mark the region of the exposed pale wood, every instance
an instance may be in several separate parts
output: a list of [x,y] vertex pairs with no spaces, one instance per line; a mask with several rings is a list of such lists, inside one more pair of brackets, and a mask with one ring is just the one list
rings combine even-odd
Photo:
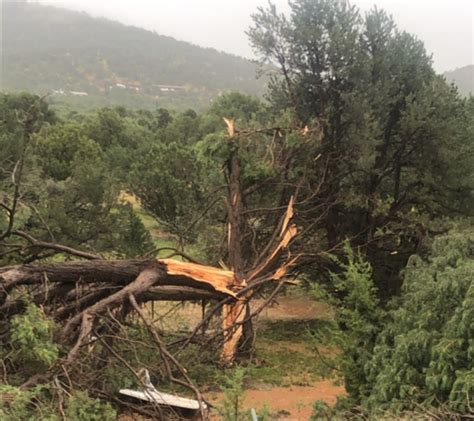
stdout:
[[294,215],[294,198],[295,197],[291,196],[285,215],[281,230],[280,235],[284,235],[284,234],[287,229],[290,222]]
[[[290,223],[294,215],[294,198],[291,197],[283,220],[278,241],[267,257],[251,273],[246,276],[247,280],[242,280],[242,285],[251,284],[253,280],[259,277],[263,277],[273,280],[281,280],[299,257],[287,258],[286,262],[274,269],[283,250],[287,249],[292,239],[296,236],[297,232],[296,225]],[[231,364],[234,360],[237,349],[238,343],[243,333],[243,326],[242,322],[245,318],[246,314],[246,304],[250,296],[248,297],[241,297],[241,300],[223,307],[223,326],[225,338],[221,355],[221,357],[226,364]],[[229,218],[231,222],[233,218]]]
[[235,121],[233,118],[227,118],[223,117],[223,119],[227,126],[228,132],[229,137],[232,138],[236,134]]
[[[290,224],[291,220],[294,215],[294,198],[291,196],[283,221],[280,233],[280,237],[273,249],[265,259],[253,270],[247,276],[249,282],[260,276],[271,273],[272,268],[283,250],[287,249],[292,239],[296,236],[298,231],[295,224]],[[287,262],[277,269],[275,273],[276,277],[272,277],[272,279],[281,279],[290,267],[290,266],[296,262],[297,257],[291,259],[287,258]],[[291,261],[291,265],[287,263]]]
[[167,274],[171,277],[182,278],[182,277],[206,284],[210,285],[215,291],[236,297],[234,291],[231,289],[234,283],[234,272],[213,267],[196,264],[187,262],[183,262],[171,259],[164,259],[159,261],[166,265]]
[[245,311],[246,300],[240,300],[235,303],[224,305],[222,311],[223,321],[224,341],[221,354],[221,358],[226,365],[230,365],[234,360],[237,349],[238,343],[243,333],[243,326],[241,322],[244,320],[246,312]]

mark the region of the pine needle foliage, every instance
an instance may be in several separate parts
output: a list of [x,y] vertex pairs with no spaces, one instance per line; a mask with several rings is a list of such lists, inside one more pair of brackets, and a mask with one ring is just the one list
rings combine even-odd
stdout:
[[[335,340],[341,350],[340,365],[349,397],[339,402],[331,416],[343,418],[348,414],[373,417],[382,414],[401,414],[429,411],[456,418],[473,412],[474,386],[474,230],[455,230],[435,238],[429,258],[412,256],[403,274],[403,286],[401,297],[394,298],[385,310],[378,303],[376,291],[371,280],[371,267],[351,250],[347,249],[348,260],[340,273],[332,277],[340,295],[337,301],[336,323],[339,329]],[[314,418],[326,412],[317,407]]]

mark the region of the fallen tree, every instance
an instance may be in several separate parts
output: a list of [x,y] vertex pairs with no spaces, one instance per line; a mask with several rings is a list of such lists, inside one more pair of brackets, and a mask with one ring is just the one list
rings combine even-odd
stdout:
[[[238,153],[239,138],[250,133],[237,131],[233,120],[227,120],[229,140],[236,145],[226,165],[226,177],[228,181],[227,212],[228,262],[230,269],[213,267],[198,263],[179,250],[172,250],[184,260],[143,258],[139,259],[107,260],[104,256],[36,238],[29,233],[15,228],[15,220],[21,189],[21,162],[26,158],[22,155],[12,177],[14,188],[10,204],[2,204],[7,220],[6,229],[0,234],[0,240],[17,239],[20,243],[14,245],[20,250],[34,251],[32,262],[59,254],[64,261],[48,261],[41,263],[27,263],[0,267],[0,345],[7,356],[2,362],[5,384],[9,376],[22,371],[20,387],[26,389],[40,383],[66,382],[68,389],[94,388],[102,370],[111,359],[127,369],[140,384],[138,372],[116,348],[128,342],[127,329],[133,317],[148,331],[151,341],[165,368],[164,374],[171,382],[188,387],[201,402],[200,393],[178,360],[178,355],[191,344],[197,344],[201,351],[209,352],[215,364],[232,365],[239,349],[251,356],[255,336],[252,321],[275,296],[284,284],[299,255],[292,255],[288,248],[298,232],[293,222],[295,198],[282,195],[286,203],[276,209],[283,215],[276,214],[267,237],[262,240],[265,246],[250,263],[244,252],[248,227],[244,198],[249,192],[242,191],[241,168]],[[39,316],[55,323],[54,343],[60,347],[59,358],[45,370],[26,370],[9,356],[17,352],[12,341],[12,322],[25,313],[31,304],[40,309]],[[171,341],[163,340],[147,311],[146,303],[159,301],[200,302],[203,306],[202,320],[191,331],[172,335]],[[267,300],[255,310],[250,307],[250,301],[271,283],[275,285]],[[208,335],[208,328],[212,320],[221,320]],[[105,388],[94,389],[95,396],[102,396]],[[276,136],[280,128],[263,130]],[[108,394],[107,399],[117,400],[117,396]]]
[[[106,260],[90,256],[88,260],[81,260],[52,263],[35,263],[2,267],[0,271],[0,343],[4,349],[10,349],[12,320],[18,315],[22,314],[29,303],[38,306],[45,317],[54,320],[59,327],[54,339],[66,352],[48,370],[32,375],[20,386],[25,389],[40,383],[47,383],[64,376],[70,380],[70,372],[83,352],[87,358],[92,358],[91,344],[103,343],[102,354],[105,349],[130,370],[139,379],[136,368],[132,367],[113,349],[113,343],[124,339],[120,336],[127,318],[133,314],[138,315],[147,329],[166,368],[166,375],[171,382],[189,388],[195,395],[198,401],[202,403],[202,396],[173,352],[169,351],[160,335],[139,305],[152,301],[191,301],[214,302],[214,305],[192,331],[169,346],[178,346],[177,353],[195,340],[198,332],[205,334],[211,318],[222,314],[222,328],[205,339],[200,345],[203,349],[218,348],[222,365],[229,365],[234,361],[238,344],[244,332],[244,326],[268,304],[286,281],[285,277],[297,258],[290,254],[288,247],[297,232],[296,227],[290,223],[294,212],[292,198],[279,224],[279,235],[275,236],[273,244],[254,266],[239,276],[233,271],[190,262],[167,259]],[[252,313],[249,303],[256,293],[273,281],[277,284],[269,299]],[[4,368],[4,377],[19,367],[10,367],[7,359]],[[94,358],[99,358],[97,365],[103,357],[99,354]],[[154,411],[161,412],[157,406]]]
[[[248,273],[247,279],[238,277],[231,271],[198,264],[170,259],[154,260],[101,260],[97,259],[67,262],[17,265],[0,268],[0,313],[4,323],[24,309],[25,299],[16,291],[23,286],[29,286],[28,299],[42,307],[43,311],[57,321],[65,322],[60,335],[63,340],[79,337],[76,347],[82,346],[85,339],[94,327],[91,320],[97,315],[125,304],[130,296],[135,296],[139,302],[166,300],[190,301],[205,300],[229,301],[225,308],[241,308],[242,304],[251,298],[253,287],[260,287],[264,282],[281,279],[295,259],[280,263],[281,255],[296,233],[295,227],[289,224],[294,209],[291,200],[282,223],[280,239],[264,261]],[[233,317],[225,316],[224,329],[230,330],[235,323],[242,320],[241,312],[233,310]],[[237,334],[228,334],[229,340],[238,341]],[[80,324],[85,325],[87,320],[88,327],[80,332]],[[227,362],[232,362],[233,354],[226,357]],[[246,292],[245,296],[239,294],[244,288]]]

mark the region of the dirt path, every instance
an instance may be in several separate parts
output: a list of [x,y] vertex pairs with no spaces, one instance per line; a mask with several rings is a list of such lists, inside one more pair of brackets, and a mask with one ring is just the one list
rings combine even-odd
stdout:
[[[271,420],[288,421],[299,421],[308,420],[312,412],[312,405],[317,400],[321,400],[330,405],[335,404],[338,396],[344,395],[344,387],[335,385],[329,379],[316,382],[310,386],[272,387],[267,387],[263,386],[259,389],[250,389],[245,391],[244,400],[244,409],[249,411],[252,407],[259,411],[266,407],[271,411]],[[218,403],[222,396],[221,394],[216,394],[209,399],[213,403]],[[211,419],[216,420],[220,419],[219,415],[214,414]]]

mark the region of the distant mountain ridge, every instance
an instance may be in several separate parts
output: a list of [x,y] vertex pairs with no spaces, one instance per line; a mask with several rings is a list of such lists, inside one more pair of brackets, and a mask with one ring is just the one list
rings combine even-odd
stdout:
[[[18,0],[12,1],[4,0],[0,8],[2,12],[0,53],[2,66],[0,73],[0,89],[7,91],[25,90],[41,94],[52,93],[50,101],[59,105],[73,107],[87,107],[120,105],[139,108],[167,107],[180,109],[189,108],[201,109],[207,106],[220,92],[234,90],[262,96],[266,83],[265,79],[256,79],[258,65],[245,59],[208,48],[204,48],[139,28],[125,25],[102,18],[94,18],[85,13]],[[444,73],[447,80],[456,84],[462,95],[474,94],[474,64]]]
[[474,65],[469,65],[453,70],[454,71],[445,72],[444,75],[449,82],[454,82],[457,86],[461,94],[466,96],[470,94],[474,94]]
[[98,105],[122,105],[142,107],[165,106],[180,108],[194,106],[198,108],[205,106],[221,91],[237,90],[256,95],[263,94],[265,82],[256,78],[257,64],[245,59],[211,49],[200,47],[149,31],[125,25],[102,18],[93,18],[85,13],[25,2],[7,1],[3,3],[2,30],[2,69],[0,89],[5,90],[27,90],[42,94],[54,91],[53,101],[75,104]]

